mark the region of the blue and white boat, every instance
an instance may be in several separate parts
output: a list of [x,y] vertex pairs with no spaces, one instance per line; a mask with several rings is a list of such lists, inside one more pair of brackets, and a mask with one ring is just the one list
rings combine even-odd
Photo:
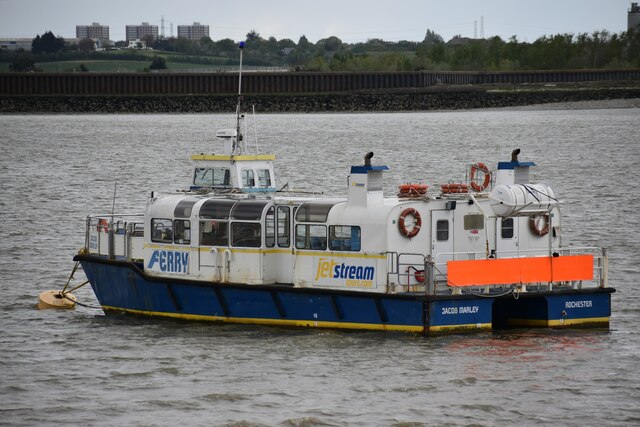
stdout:
[[497,163],[495,171],[481,163],[468,164],[465,182],[439,185],[434,191],[421,184],[401,184],[397,193],[385,198],[382,178],[389,167],[372,164],[373,152],[349,170],[347,197],[316,197],[277,189],[273,155],[249,153],[243,130],[243,117],[239,95],[235,127],[216,132],[222,154],[193,154],[193,178],[187,190],[170,194],[152,194],[144,211],[136,215],[89,215],[86,221],[84,247],[75,258],[83,269],[105,314],[114,312],[215,322],[369,330],[409,331],[427,335],[515,327],[609,327],[612,288],[607,284],[607,254],[603,248],[563,246],[560,203],[549,185],[529,182],[529,171],[535,163],[518,161],[519,150],[514,150],[510,160]]

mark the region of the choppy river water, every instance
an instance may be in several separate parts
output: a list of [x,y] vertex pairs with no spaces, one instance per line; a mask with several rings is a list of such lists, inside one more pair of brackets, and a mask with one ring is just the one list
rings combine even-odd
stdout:
[[[110,212],[115,179],[118,183],[116,211],[141,211],[151,190],[174,190],[188,186],[190,153],[220,151],[213,141],[216,128],[233,126],[233,115],[0,115],[0,290],[0,425],[235,425],[239,426],[504,425],[640,425],[639,311],[640,213],[638,177],[640,108],[574,110],[508,110],[388,114],[318,114],[260,115],[256,118],[261,152],[275,152],[282,183],[289,181],[291,187],[345,195],[349,165],[360,164],[366,151],[375,152],[374,163],[389,165],[384,188],[390,194],[399,182],[418,181],[434,184],[464,177],[464,165],[481,160],[495,167],[497,160],[509,160],[512,148],[522,148],[520,159],[538,163],[531,180],[548,183],[564,203],[563,243],[610,249],[610,284],[615,287],[610,331],[521,330],[435,338],[398,334],[281,329],[103,315],[101,310],[82,306],[69,312],[35,310],[39,291],[62,288],[73,266],[72,257],[82,245],[85,215]],[[89,286],[75,292],[82,303],[97,304]]]

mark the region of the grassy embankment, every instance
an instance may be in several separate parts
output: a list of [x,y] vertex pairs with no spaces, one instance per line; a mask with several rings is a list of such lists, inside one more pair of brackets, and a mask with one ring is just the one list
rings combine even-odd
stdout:
[[[103,72],[107,73],[126,72],[143,72],[147,70],[156,55],[165,58],[168,71],[200,71],[215,72],[225,68],[226,59],[221,57],[195,56],[179,53],[149,50],[115,50],[90,54],[90,59],[79,59],[55,61],[40,61],[35,63],[36,68],[44,72],[58,72],[63,73],[80,71],[81,65],[85,66],[89,72]],[[0,65],[0,72],[8,72],[10,63],[3,61]]]

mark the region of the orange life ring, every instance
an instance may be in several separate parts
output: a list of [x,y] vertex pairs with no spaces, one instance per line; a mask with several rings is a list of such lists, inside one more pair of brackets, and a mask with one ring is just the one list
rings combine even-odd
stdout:
[[[530,217],[529,223],[530,229],[533,234],[541,237],[547,235],[549,232],[549,215],[535,215]],[[541,225],[537,219],[543,219],[544,221]]]
[[102,231],[106,233],[107,233],[109,228],[109,224],[107,219],[99,219],[97,230],[98,232]]
[[414,276],[417,282],[422,283],[426,282],[425,281],[425,274],[424,270],[416,270],[414,274]]
[[[419,232],[422,224],[421,215],[416,209],[412,208],[408,208],[401,212],[398,223],[400,231],[402,235],[408,238],[412,238],[416,236]],[[405,225],[405,220],[407,216],[412,216],[415,220],[415,222],[412,229],[410,231]]]
[[468,191],[468,187],[466,184],[460,183],[454,183],[450,184],[441,184],[441,191],[443,194],[462,193],[467,193]]
[[[470,186],[474,191],[479,192],[484,190],[489,187],[490,182],[491,178],[491,174],[488,168],[485,164],[481,162],[477,162],[471,166],[470,177]],[[475,180],[475,176],[478,171],[484,172],[484,179],[482,184],[478,184]]]

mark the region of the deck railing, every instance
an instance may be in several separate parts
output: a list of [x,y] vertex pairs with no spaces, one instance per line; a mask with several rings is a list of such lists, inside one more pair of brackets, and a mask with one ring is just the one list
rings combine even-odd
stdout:
[[[546,250],[517,251],[512,253],[503,251],[498,254],[498,258],[487,258],[485,252],[460,252],[440,253],[433,259],[427,255],[412,253],[387,252],[387,287],[389,293],[413,293],[430,295],[471,293],[496,294],[516,290],[520,292],[538,292],[561,288],[581,289],[592,287],[604,288],[608,286],[608,259],[606,249],[593,247],[556,248],[550,257]],[[486,282],[486,278],[481,275],[493,266],[483,261],[496,260],[496,267],[501,261],[513,260],[515,268],[521,263],[526,270],[528,264],[549,266],[550,273],[542,271],[538,277],[544,278],[546,274],[554,278],[553,269],[564,268],[565,274],[557,274],[558,280],[531,280],[532,274],[512,275],[516,279],[497,282]],[[469,266],[479,266],[477,285],[473,280],[458,284],[450,277],[447,270],[449,261],[479,261]],[[566,272],[574,260],[580,264],[580,271]],[[584,262],[592,263],[591,267]],[[592,272],[586,271],[592,267]]]
[[85,251],[91,254],[106,256],[110,259],[117,259],[138,260],[142,259],[143,242],[144,234],[144,223],[139,219],[143,218],[143,214],[118,214],[116,215],[91,215],[86,217],[85,244]]

